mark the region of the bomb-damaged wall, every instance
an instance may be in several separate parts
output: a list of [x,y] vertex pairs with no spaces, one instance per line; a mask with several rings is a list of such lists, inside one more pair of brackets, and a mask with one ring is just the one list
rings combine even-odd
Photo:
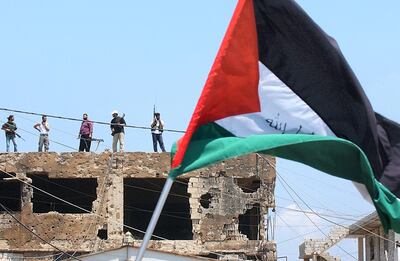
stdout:
[[[0,187],[16,182],[21,184],[20,199],[21,211],[13,211],[14,215],[24,224],[47,241],[68,252],[85,253],[119,247],[123,245],[124,233],[130,228],[124,227],[124,214],[128,213],[126,193],[128,180],[140,179],[149,182],[155,179],[165,179],[168,174],[170,159],[169,154],[163,153],[99,153],[20,153],[0,154],[0,172],[2,171]],[[211,252],[241,254],[260,257],[268,252],[270,257],[275,255],[275,243],[266,241],[264,222],[264,215],[268,208],[274,207],[275,172],[265,160],[255,155],[251,155],[229,160],[183,175],[180,180],[187,188],[188,211],[186,219],[190,219],[192,227],[191,240],[152,240],[150,246],[156,249],[184,254],[208,256]],[[29,253],[41,253],[46,254],[58,252],[23,228],[4,211],[0,212],[0,252]],[[40,202],[50,212],[36,213]],[[49,191],[53,194],[58,194],[61,199],[56,199],[50,195],[42,196]],[[95,179],[84,188],[80,181]],[[133,239],[133,245],[140,245],[141,237]],[[41,186],[42,191],[31,187],[32,183]],[[161,188],[146,189],[158,194]],[[84,196],[88,197],[84,204],[78,200]],[[174,204],[174,199],[170,196],[169,200]],[[17,178],[8,177],[9,173]],[[69,206],[71,201],[76,206]],[[267,160],[273,162],[273,157]],[[96,193],[90,194],[90,189]]]

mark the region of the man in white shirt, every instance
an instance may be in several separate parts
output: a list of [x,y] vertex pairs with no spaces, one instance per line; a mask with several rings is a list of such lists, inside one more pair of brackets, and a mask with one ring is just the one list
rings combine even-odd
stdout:
[[165,152],[165,150],[162,135],[163,130],[164,126],[164,122],[162,121],[160,117],[160,113],[154,113],[154,117],[152,122],[151,125],[152,138],[153,142],[153,146],[154,152],[157,152],[157,140],[159,144],[162,151]]
[[44,147],[44,151],[47,152],[48,152],[49,148],[49,141],[48,134],[50,130],[49,124],[48,124],[46,115],[43,115],[42,118],[42,122],[40,123],[35,124],[33,127],[40,132],[39,143],[38,151],[41,152],[43,151],[43,145]]

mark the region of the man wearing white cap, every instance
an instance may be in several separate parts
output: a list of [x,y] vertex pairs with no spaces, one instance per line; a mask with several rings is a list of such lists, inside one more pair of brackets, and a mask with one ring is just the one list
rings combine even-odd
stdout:
[[120,153],[124,151],[124,127],[126,123],[123,117],[119,117],[118,115],[118,111],[114,110],[113,112],[112,110],[112,115],[113,119],[111,121],[111,125],[110,125],[112,133],[113,138],[112,149],[113,147],[113,152],[117,152],[117,144],[119,140],[120,149]]

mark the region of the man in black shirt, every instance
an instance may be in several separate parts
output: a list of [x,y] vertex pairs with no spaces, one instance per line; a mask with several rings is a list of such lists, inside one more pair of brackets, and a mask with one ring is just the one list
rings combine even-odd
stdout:
[[113,136],[113,140],[112,144],[113,152],[117,152],[117,144],[119,140],[120,148],[120,152],[124,152],[124,127],[126,123],[123,117],[118,117],[118,113],[115,109],[112,113],[113,118],[111,121],[111,125],[110,125],[112,133],[111,135]]
[[8,122],[7,122],[4,124],[3,124],[1,129],[5,131],[6,139],[6,152],[9,152],[10,148],[10,141],[12,141],[14,149],[14,152],[17,152],[17,145],[15,140],[16,136],[16,132],[17,128],[16,124],[14,121],[14,116],[12,115],[11,114],[8,118]]

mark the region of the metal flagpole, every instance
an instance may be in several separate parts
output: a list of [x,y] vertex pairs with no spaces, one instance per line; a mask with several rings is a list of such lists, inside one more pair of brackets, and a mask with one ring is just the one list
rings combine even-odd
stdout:
[[153,213],[152,217],[148,226],[138,254],[136,258],[136,261],[141,261],[143,257],[150,240],[155,228],[162,210],[171,188],[174,181],[171,177],[168,177],[162,191],[155,209]]

